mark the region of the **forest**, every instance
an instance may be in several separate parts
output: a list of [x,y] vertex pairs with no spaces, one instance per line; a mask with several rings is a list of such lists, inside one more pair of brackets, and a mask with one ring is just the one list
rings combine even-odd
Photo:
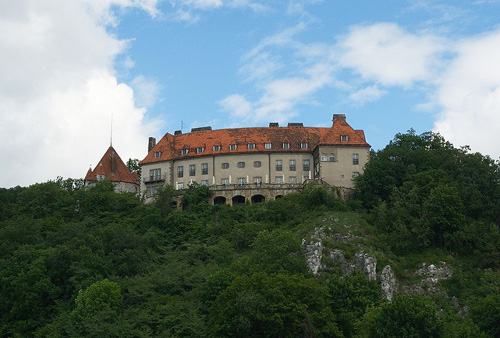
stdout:
[[[173,188],[166,186],[153,204],[146,204],[134,194],[114,194],[112,182],[104,181],[91,188],[83,188],[80,180],[59,179],[26,187],[0,188],[0,337],[399,337],[500,337],[500,163],[487,156],[472,152],[467,147],[457,148],[435,133],[427,132],[419,135],[411,130],[397,135],[385,148],[373,153],[363,175],[356,178],[355,197],[347,202],[337,198],[335,187],[308,186],[302,191],[271,202],[233,207],[207,204],[212,192],[206,187],[192,184],[182,197],[183,210],[172,208]],[[328,228],[333,234],[348,230],[353,241],[324,240],[325,247],[341,250],[349,258],[360,248],[378,258],[377,274],[386,263],[395,271],[399,286],[392,301],[383,300],[379,281],[368,279],[361,270],[346,275],[339,267],[326,265],[314,276],[307,263],[305,244],[320,226]],[[417,278],[412,273],[425,263],[437,265],[444,261],[453,270],[451,276],[438,282],[434,292],[423,292],[411,287]]]

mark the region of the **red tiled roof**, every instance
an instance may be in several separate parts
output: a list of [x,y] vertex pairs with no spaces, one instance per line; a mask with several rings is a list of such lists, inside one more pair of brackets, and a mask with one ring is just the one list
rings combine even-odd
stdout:
[[[363,130],[353,130],[344,119],[338,119],[331,128],[323,127],[264,127],[229,129],[212,130],[200,131],[177,135],[167,133],[139,164],[145,164],[183,158],[190,158],[211,155],[268,152],[310,152],[319,145],[352,146],[371,147],[366,141]],[[282,149],[282,142],[290,143],[290,149]],[[309,147],[305,149],[300,148],[301,142],[307,142]],[[348,135],[348,141],[341,142],[341,135]],[[213,150],[213,145],[220,145],[222,149],[218,151]],[[265,143],[272,143],[272,149],[265,149]],[[247,144],[255,144],[255,149],[248,149]],[[204,148],[203,153],[197,153],[195,148]],[[184,155],[180,154],[183,149],[188,149],[188,154]],[[237,150],[230,150],[230,145],[237,145]],[[160,157],[153,156],[160,151]]]
[[138,184],[139,181],[137,175],[131,174],[127,167],[118,154],[114,148],[110,146],[99,162],[97,166],[93,170],[89,169],[85,178],[86,181],[97,181],[97,175],[104,175],[108,179],[113,182],[120,182]]

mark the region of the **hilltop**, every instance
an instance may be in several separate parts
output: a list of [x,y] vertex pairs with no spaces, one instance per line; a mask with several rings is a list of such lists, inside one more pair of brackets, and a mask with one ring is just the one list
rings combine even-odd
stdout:
[[357,179],[357,198],[346,202],[336,198],[335,189],[314,186],[272,202],[234,207],[207,204],[210,192],[207,187],[192,185],[183,197],[184,211],[171,208],[172,189],[162,190],[154,204],[146,205],[132,194],[115,194],[111,182],[104,181],[89,189],[79,188],[71,179],[44,183],[24,188],[0,189],[0,335],[30,337],[220,337],[229,336],[252,337],[498,337],[500,293],[499,252],[500,186],[498,164],[487,157],[454,147],[434,133],[416,134],[411,132],[399,135],[384,149],[374,154],[364,174]]

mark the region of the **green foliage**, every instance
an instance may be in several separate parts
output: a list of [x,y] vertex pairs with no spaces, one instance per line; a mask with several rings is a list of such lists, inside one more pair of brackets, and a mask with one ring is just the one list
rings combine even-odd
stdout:
[[[388,235],[388,243],[401,254],[433,247],[438,247],[466,254],[473,252],[480,255],[481,259],[478,263],[482,266],[498,266],[498,254],[499,250],[498,231],[500,216],[500,166],[488,157],[475,153],[470,153],[467,148],[456,149],[439,135],[431,132],[416,135],[411,129],[407,134],[397,134],[392,142],[379,152],[374,153],[363,174],[356,181],[358,199],[374,215],[374,222],[380,231]],[[489,238],[480,234],[489,227],[494,237]]]
[[130,158],[129,159],[126,163],[126,165],[128,169],[131,173],[137,173],[140,177],[141,171],[141,169],[139,163],[140,162],[138,159],[134,159]]
[[183,209],[194,208],[201,205],[207,205],[209,200],[213,194],[211,190],[210,190],[208,186],[201,185],[195,182],[190,184],[188,188],[184,193],[182,199],[182,203]]
[[380,303],[381,299],[381,293],[379,284],[375,281],[371,281],[366,278],[362,272],[358,272],[351,276],[331,278],[328,283],[328,287],[330,298],[331,308],[338,320],[338,324],[345,337],[356,337],[355,327],[359,325],[359,321],[368,309]]
[[360,337],[381,338],[425,338],[442,337],[443,333],[442,324],[437,316],[437,311],[435,307],[429,300],[415,296],[402,296],[397,298],[391,303],[383,303],[379,306],[374,308],[366,313],[359,325]]
[[492,337],[500,337],[500,293],[496,292],[498,293],[491,294],[483,298],[478,299],[475,303],[471,310],[471,317],[478,326],[486,333]]
[[335,319],[327,304],[327,290],[313,279],[300,276],[278,274],[274,276],[269,276],[264,273],[259,273],[246,277],[237,278],[229,287],[218,296],[211,310],[212,314],[210,324],[212,336],[219,337],[235,336],[240,337],[295,337],[299,336],[312,337],[341,337],[342,335],[335,324]]
[[[171,186],[163,188],[154,203],[146,205],[133,194],[116,194],[112,183],[105,180],[90,188],[81,186],[80,180],[63,179],[22,188],[0,189],[0,337],[197,337],[217,336],[333,337],[386,336],[421,337],[493,337],[497,334],[500,254],[498,165],[486,157],[453,147],[437,134],[400,134],[386,149],[374,154],[365,174],[358,179],[358,199],[345,205],[337,196],[337,189],[311,185],[300,193],[288,195],[276,201],[239,207],[208,205],[210,192],[206,187],[191,185],[183,197],[184,210],[179,210],[172,204],[180,198]],[[337,277],[332,270],[323,271],[319,277],[313,278],[305,263],[303,239],[308,239],[319,227],[325,232],[323,259],[327,250],[342,249],[348,258],[361,250],[376,254],[380,267],[390,263],[403,285],[410,282],[414,269],[423,263],[446,261],[453,269],[453,277],[438,284],[443,293],[433,296],[441,310],[438,318],[432,301],[410,297],[397,298],[393,303],[381,302],[379,284],[357,273],[349,277]],[[470,316],[462,320],[455,312],[470,305]],[[452,296],[458,297],[459,306],[450,300]]]

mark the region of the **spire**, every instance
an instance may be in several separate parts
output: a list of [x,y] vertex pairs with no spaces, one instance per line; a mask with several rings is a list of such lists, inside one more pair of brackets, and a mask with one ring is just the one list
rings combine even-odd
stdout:
[[112,147],[112,140],[113,124],[113,114],[111,114],[111,120],[110,135],[110,147]]

